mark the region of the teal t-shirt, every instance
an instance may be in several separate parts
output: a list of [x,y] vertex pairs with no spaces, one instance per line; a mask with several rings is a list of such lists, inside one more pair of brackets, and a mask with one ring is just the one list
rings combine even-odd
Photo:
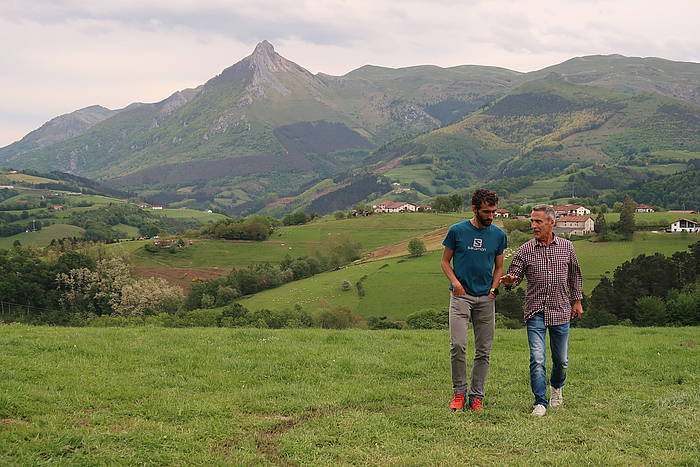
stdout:
[[505,232],[493,224],[483,229],[476,228],[469,219],[451,226],[443,242],[444,246],[455,251],[452,261],[455,274],[469,295],[476,296],[483,296],[489,293],[492,283],[495,257],[503,253],[507,245],[507,238]]

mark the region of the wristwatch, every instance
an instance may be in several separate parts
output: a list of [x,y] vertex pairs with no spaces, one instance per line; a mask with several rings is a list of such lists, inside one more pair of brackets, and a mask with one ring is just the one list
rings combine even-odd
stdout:
[[490,293],[493,293],[495,297],[496,296],[499,294],[499,289],[497,288],[491,288],[490,291]]

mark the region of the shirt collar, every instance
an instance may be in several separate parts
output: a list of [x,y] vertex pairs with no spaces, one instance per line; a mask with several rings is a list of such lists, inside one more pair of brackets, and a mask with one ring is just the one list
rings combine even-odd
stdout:
[[[558,244],[558,240],[557,242],[558,237],[555,235],[554,234],[552,242],[548,245]],[[536,247],[544,247],[538,240],[534,239],[532,240],[535,242]]]

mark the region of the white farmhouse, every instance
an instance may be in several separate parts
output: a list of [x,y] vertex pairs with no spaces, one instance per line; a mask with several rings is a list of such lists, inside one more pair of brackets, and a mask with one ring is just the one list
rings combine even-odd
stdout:
[[375,213],[387,213],[410,212],[415,212],[418,210],[418,206],[414,204],[405,202],[398,202],[384,201],[376,205],[373,205],[373,209]]
[[675,233],[686,232],[692,233],[696,233],[700,232],[700,225],[699,223],[689,219],[681,218],[671,224],[669,229],[667,229],[667,232]]
[[583,236],[592,234],[594,231],[594,220],[589,216],[564,216],[557,219],[554,229],[554,233],[559,234],[574,235]]

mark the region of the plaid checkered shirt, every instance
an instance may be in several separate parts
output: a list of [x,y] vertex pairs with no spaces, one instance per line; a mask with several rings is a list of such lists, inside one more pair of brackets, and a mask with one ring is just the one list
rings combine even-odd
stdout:
[[553,240],[547,247],[536,240],[532,239],[525,243],[517,250],[507,272],[517,277],[517,281],[508,289],[515,287],[526,277],[527,283],[524,316],[525,322],[538,313],[543,311],[545,326],[559,325],[571,321],[572,301],[583,299],[582,290],[582,276],[573,245],[571,241],[555,236]]

